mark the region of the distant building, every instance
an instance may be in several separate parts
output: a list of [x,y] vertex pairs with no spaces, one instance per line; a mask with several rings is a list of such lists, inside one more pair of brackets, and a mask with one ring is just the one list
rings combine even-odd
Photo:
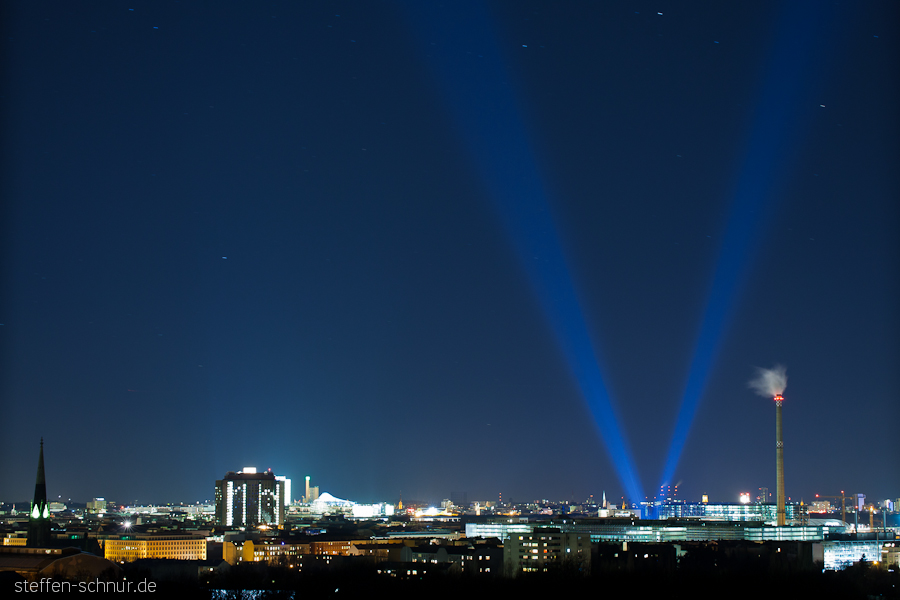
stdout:
[[107,511],[109,503],[103,498],[94,498],[94,499],[86,503],[86,511],[90,514],[99,514],[104,513]]
[[217,480],[215,493],[216,503],[216,520],[219,525],[234,527],[266,525],[282,526],[284,522],[285,508],[285,481],[279,481],[271,471],[257,473],[255,468],[246,467],[238,473],[228,472],[222,480]]
[[338,514],[351,514],[355,503],[351,501],[337,498],[326,492],[319,495],[318,488],[313,488],[316,492],[316,499],[309,503],[309,509],[311,514],[315,515]]
[[276,476],[276,480],[282,482],[284,486],[284,505],[289,506],[292,504],[293,498],[291,494],[292,493],[291,484],[291,479],[284,476]]
[[468,538],[495,537],[505,542],[517,536],[537,533],[541,528],[552,527],[558,531],[587,534],[592,542],[658,542],[733,540],[762,541],[821,541],[831,532],[844,532],[844,526],[817,525],[813,526],[791,526],[779,527],[762,525],[758,522],[704,521],[694,519],[655,521],[634,519],[611,518],[603,519],[567,520],[555,523],[525,523],[499,519],[481,523],[466,523],[465,534]]
[[7,533],[2,539],[2,546],[19,547],[25,547],[27,544],[27,537],[22,536],[21,534],[13,533]]
[[278,539],[267,540],[226,539],[223,544],[223,560],[232,565],[242,562],[264,562],[275,564],[284,561],[291,567],[302,564],[302,556],[312,554],[310,543],[300,543]]
[[574,532],[562,532],[558,529],[548,528],[536,528],[530,533],[521,533],[510,535],[503,543],[503,560],[506,574],[513,577],[520,572],[545,572],[554,568],[570,568],[586,574],[590,573],[591,549],[590,534]]
[[366,505],[358,504],[354,504],[351,508],[351,516],[355,519],[363,519],[386,518],[394,515],[394,506],[387,503],[380,503],[378,504],[370,504]]
[[118,539],[103,539],[104,558],[116,562],[131,562],[135,560],[153,558],[160,559],[207,560],[207,543],[205,538],[194,536],[162,535],[146,534],[121,535]]
[[319,486],[311,486],[311,480],[310,476],[305,476],[305,494],[302,501],[305,504],[309,504],[315,501],[319,498]]
[[866,560],[870,562],[876,562],[882,560],[882,550],[885,545],[885,541],[879,540],[830,540],[822,542],[822,555],[820,559],[824,564],[824,568],[828,570],[841,570],[862,560]]
[[[642,505],[642,519],[660,519],[658,520],[695,518],[705,521],[734,521],[743,522],[752,521],[770,523],[774,524],[777,520],[777,506],[772,504],[724,503],[662,502],[664,503],[647,503]],[[801,504],[787,504],[785,508],[787,520],[795,524],[805,524],[808,519],[808,507]]]

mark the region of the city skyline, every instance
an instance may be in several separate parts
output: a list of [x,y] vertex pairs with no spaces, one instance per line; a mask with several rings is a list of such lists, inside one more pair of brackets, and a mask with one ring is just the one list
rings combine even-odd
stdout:
[[[766,503],[775,505],[777,501],[775,493],[766,486],[753,490],[749,488],[743,489],[733,498],[717,498],[705,493],[696,498],[688,498],[680,495],[676,485],[658,489],[656,495],[637,500],[628,498],[624,495],[616,497],[604,490],[599,494],[592,494],[579,498],[573,496],[565,498],[548,494],[537,497],[503,497],[502,491],[494,498],[483,496],[474,497],[468,504],[469,509],[477,503],[484,507],[489,503],[506,505],[540,503],[581,505],[587,503],[602,506],[607,503],[620,508],[637,508],[642,502],[646,504],[662,500],[672,500],[690,503],[711,503],[731,504]],[[216,480],[214,498],[204,498],[195,500],[171,499],[149,501],[109,498],[93,496],[89,499],[66,497],[59,493],[56,497],[51,496],[49,502],[83,504],[100,499],[124,507],[162,505],[175,506],[182,505],[217,504],[223,480]],[[469,491],[456,490],[426,498],[409,498],[403,501],[401,492],[396,496],[376,500],[367,497],[366,501],[385,502],[396,504],[400,502],[437,506],[455,496],[468,497]],[[282,482],[287,481],[287,491],[294,476],[276,475],[271,468],[263,469],[247,465],[240,470],[226,473],[225,480],[235,477],[260,477]],[[884,501],[896,501],[888,496],[883,498],[871,496],[861,491],[840,490],[845,499],[856,501],[856,496],[860,495],[868,506],[880,507]],[[802,504],[809,505],[817,501],[830,501],[833,508],[841,504],[834,504],[836,496],[828,493],[815,493],[809,498],[786,497],[789,504]],[[44,475],[43,444],[42,439],[38,466],[37,487],[45,491],[46,487]],[[310,502],[301,489],[302,498],[291,493],[290,504]],[[28,504],[24,501],[0,498],[0,504]],[[314,491],[314,498],[319,496],[319,486],[308,488]],[[307,486],[311,485],[311,475],[304,478]],[[767,492],[769,499],[764,499],[759,495]],[[627,507],[622,505],[623,500],[629,502]]]
[[896,497],[900,468],[889,453],[900,419],[900,264],[898,178],[896,4],[828,7],[799,3],[794,14],[775,1],[710,7],[616,3],[576,8],[537,0],[455,6],[362,3],[202,7],[194,5],[71,8],[59,2],[4,7],[3,237],[0,306],[0,501],[31,497],[38,440],[44,437],[48,497],[183,502],[211,499],[216,478],[248,465],[299,480],[309,474],[324,492],[374,502],[400,497],[431,501],[462,490],[471,498],[619,498],[635,489],[652,498],[661,483],[679,484],[679,497],[723,501],[776,484],[775,404],[747,387],[757,368],[787,367],[783,409],[785,492],[794,500],[859,491],[872,500]]

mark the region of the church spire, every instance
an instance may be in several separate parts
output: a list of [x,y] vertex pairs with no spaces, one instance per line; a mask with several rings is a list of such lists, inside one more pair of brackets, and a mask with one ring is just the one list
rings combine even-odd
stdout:
[[34,497],[30,510],[26,545],[33,547],[42,547],[48,545],[50,536],[49,508],[47,500],[43,448],[43,437],[41,442]]
[[39,459],[37,473],[34,497],[32,507],[39,506],[43,509],[46,505],[47,501],[46,496],[46,487],[44,461],[43,450],[43,438],[41,438]]

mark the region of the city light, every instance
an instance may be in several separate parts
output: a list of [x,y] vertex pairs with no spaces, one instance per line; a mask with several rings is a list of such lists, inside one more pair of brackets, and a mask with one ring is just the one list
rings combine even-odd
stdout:
[[[481,175],[502,224],[574,378],[628,496],[636,500],[644,497],[633,459],[603,377],[597,350],[591,338],[554,222],[553,212],[525,124],[519,115],[518,101],[508,85],[509,74],[502,53],[496,45],[493,22],[481,2],[453,3],[453,11],[435,3],[407,3],[407,11],[415,22],[415,30],[424,36],[449,109],[454,116],[471,156],[473,166]],[[479,51],[477,55],[458,54],[440,49],[456,47],[451,41],[460,30],[468,32]]]
[[732,194],[732,208],[704,312],[662,475],[663,485],[673,479],[691,427],[740,294],[740,289],[752,266],[766,220],[770,218],[780,192],[779,188],[792,152],[801,139],[806,118],[801,116],[800,96],[816,75],[809,72],[808,56],[816,49],[817,36],[828,18],[828,10],[811,0],[785,5],[768,60],[766,74],[754,112],[756,116],[750,125],[740,168]]

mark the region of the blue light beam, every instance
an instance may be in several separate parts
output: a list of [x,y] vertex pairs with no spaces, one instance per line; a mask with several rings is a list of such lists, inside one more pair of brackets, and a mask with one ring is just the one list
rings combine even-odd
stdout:
[[[436,73],[447,104],[495,205],[498,214],[526,273],[570,369],[579,386],[622,484],[632,501],[640,501],[644,497],[636,469],[598,365],[597,354],[591,341],[553,220],[541,176],[525,130],[491,26],[491,20],[481,2],[450,2],[447,9],[435,3],[413,1],[404,5],[411,16],[427,55],[425,59]],[[519,44],[515,50],[527,52],[526,46]]]
[[731,215],[715,272],[669,451],[663,471],[662,487],[671,483],[731,315],[742,282],[750,268],[763,223],[773,210],[780,180],[786,175],[786,167],[800,137],[803,122],[801,97],[813,77],[811,62],[814,47],[822,42],[819,38],[828,7],[812,0],[784,3],[785,12],[780,22],[752,128],[750,132],[742,168],[738,177]]

